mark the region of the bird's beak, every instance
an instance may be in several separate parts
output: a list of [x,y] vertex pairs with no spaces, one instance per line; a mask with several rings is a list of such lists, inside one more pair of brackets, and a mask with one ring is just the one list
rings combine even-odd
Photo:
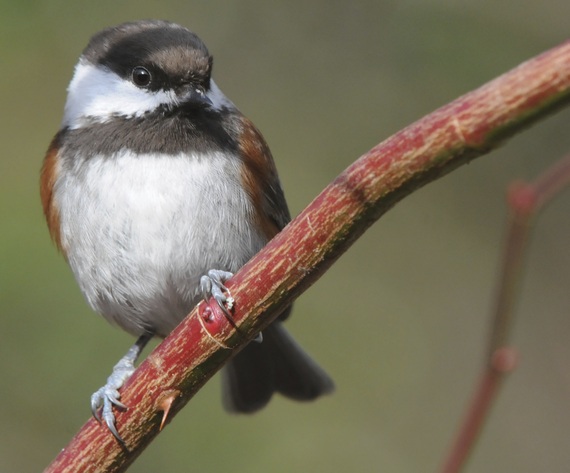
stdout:
[[204,91],[196,88],[192,86],[188,86],[181,91],[180,95],[182,102],[192,104],[197,106],[208,107],[213,105],[212,101],[208,97]]

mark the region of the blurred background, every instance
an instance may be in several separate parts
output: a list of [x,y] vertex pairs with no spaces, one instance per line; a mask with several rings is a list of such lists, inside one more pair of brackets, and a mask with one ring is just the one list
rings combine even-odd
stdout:
[[[215,58],[214,78],[223,91],[261,128],[275,156],[292,214],[296,215],[349,163],[400,128],[567,38],[570,4],[565,0],[531,2],[475,0],[341,1],[124,1],[0,0],[0,126],[2,154],[0,161],[0,420],[0,473],[42,471],[90,415],[89,398],[134,340],[89,311],[65,263],[52,245],[42,216],[37,181],[43,155],[61,120],[66,88],[78,56],[91,35],[104,27],[138,18],[164,18],[189,26],[203,38]],[[300,405],[276,397],[267,409],[252,417],[229,416],[221,410],[218,377],[213,379],[130,468],[133,472],[231,471],[235,472],[352,471],[421,472],[436,471],[458,425],[483,361],[505,218],[504,189],[515,178],[531,179],[570,150],[569,109],[542,121],[501,148],[413,194],[383,217],[299,300],[287,327],[336,379],[337,393],[312,405]],[[507,381],[467,472],[567,472],[570,461],[570,345],[570,251],[570,193],[564,193],[541,216],[533,236],[513,342],[521,352],[521,366]]]

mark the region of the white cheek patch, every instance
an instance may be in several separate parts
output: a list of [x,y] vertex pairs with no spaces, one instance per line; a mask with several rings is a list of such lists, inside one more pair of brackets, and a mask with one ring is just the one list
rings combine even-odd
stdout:
[[175,105],[180,102],[173,91],[157,91],[153,92],[138,88],[131,82],[123,79],[113,72],[96,66],[81,58],[75,69],[74,75],[69,85],[62,126],[74,129],[82,127],[92,121],[105,122],[115,116],[122,116],[129,117],[140,116],[147,112],[155,109],[160,105]]

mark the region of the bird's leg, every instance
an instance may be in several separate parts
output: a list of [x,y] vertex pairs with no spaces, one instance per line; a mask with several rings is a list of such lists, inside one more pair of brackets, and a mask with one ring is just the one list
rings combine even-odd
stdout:
[[[120,395],[119,390],[135,370],[134,364],[142,351],[153,335],[148,332],[138,338],[136,342],[113,368],[112,374],[108,377],[106,384],[94,393],[91,397],[91,408],[94,416],[99,422],[104,421],[107,426],[120,443],[125,444],[115,426],[115,417],[113,411],[113,406],[123,409],[128,408],[120,400]],[[100,417],[97,411],[102,405],[102,413]]]

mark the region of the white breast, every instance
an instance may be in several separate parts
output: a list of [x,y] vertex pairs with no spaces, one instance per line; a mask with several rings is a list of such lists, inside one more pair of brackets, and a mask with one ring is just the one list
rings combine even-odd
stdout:
[[62,174],[56,184],[55,199],[60,210],[61,238],[68,260],[82,291],[91,307],[136,336],[148,329],[166,336],[199,299],[198,280],[209,269],[221,269],[234,272],[265,244],[263,236],[252,230],[253,208],[249,198],[242,188],[239,161],[234,157],[216,153],[204,155],[135,155],[128,150],[117,155],[92,157]]

